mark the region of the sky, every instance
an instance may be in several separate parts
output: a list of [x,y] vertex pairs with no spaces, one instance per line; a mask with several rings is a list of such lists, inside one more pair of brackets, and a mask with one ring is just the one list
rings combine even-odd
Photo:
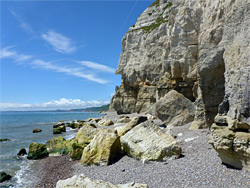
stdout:
[[121,82],[121,75],[116,75],[115,71],[118,65],[121,48],[121,41],[128,28],[135,23],[137,18],[154,0],[148,0],[106,1],[102,0],[98,1],[87,1],[83,0],[71,1],[50,1],[46,0],[40,1],[22,1],[0,0],[0,7],[1,11],[0,20],[0,69],[1,73],[0,82],[0,110],[4,111],[9,110],[46,110],[80,108],[108,104],[115,90],[115,86],[119,86]]

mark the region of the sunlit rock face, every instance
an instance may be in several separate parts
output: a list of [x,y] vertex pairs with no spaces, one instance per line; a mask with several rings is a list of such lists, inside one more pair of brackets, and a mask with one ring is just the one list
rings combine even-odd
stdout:
[[211,126],[216,115],[220,114],[232,120],[231,122],[238,121],[243,123],[249,124],[250,94],[250,41],[249,36],[250,30],[249,5],[249,1],[245,0],[162,0],[156,1],[139,16],[135,24],[129,28],[129,30],[122,39],[122,51],[116,73],[122,75],[122,81],[121,86],[117,88],[114,96],[111,101],[110,109],[115,110],[119,113],[145,112],[155,103],[170,91],[175,90],[182,94],[195,104],[195,117],[192,123],[191,129],[207,128]]
[[[139,16],[135,25],[131,26],[125,35],[122,40],[122,51],[116,73],[122,75],[122,82],[120,87],[116,92],[111,102],[111,108],[121,113],[144,112],[148,110],[155,102],[171,90],[175,89],[194,102],[197,92],[197,65],[198,39],[197,28],[200,21],[193,19],[194,17],[200,19],[201,16],[185,13],[186,9],[185,7],[180,8],[176,2],[166,1],[156,1]],[[202,14],[197,11],[193,14]],[[185,20],[189,20],[187,24]]]

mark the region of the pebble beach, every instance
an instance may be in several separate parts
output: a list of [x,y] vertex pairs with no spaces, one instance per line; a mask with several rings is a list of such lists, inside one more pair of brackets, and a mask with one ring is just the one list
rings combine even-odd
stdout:
[[39,170],[33,175],[39,178],[35,187],[56,187],[56,182],[61,179],[66,179],[75,175],[83,174],[86,176],[95,180],[101,180],[113,183],[114,184],[122,184],[132,182],[147,184],[151,188],[187,187],[186,188],[200,187],[208,188],[206,187],[216,188],[220,187],[237,188],[250,188],[250,172],[248,171],[238,170],[222,164],[222,163],[218,155],[208,142],[209,130],[200,130],[192,131],[188,130],[191,124],[179,127],[175,127],[171,130],[171,134],[175,136],[181,143],[183,156],[178,159],[165,162],[149,162],[145,163],[125,155],[118,158],[109,166],[84,166],[80,164],[80,161],[70,161],[68,156],[49,157],[41,160],[36,164]]

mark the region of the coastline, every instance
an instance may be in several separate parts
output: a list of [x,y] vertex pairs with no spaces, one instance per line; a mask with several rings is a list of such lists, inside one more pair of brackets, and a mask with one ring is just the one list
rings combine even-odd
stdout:
[[[53,125],[61,120],[65,120],[65,122],[72,121],[76,121],[79,119],[83,120],[92,117],[100,117],[104,114],[96,113],[92,113],[78,112],[73,113],[69,112],[65,113],[60,112],[56,113],[42,112],[43,113],[33,112],[15,112],[9,113],[5,112],[7,113],[2,114],[1,125],[1,133],[2,137],[10,139],[11,141],[1,142],[1,165],[0,163],[1,170],[12,176],[11,180],[0,183],[0,187],[8,188],[9,187],[13,187],[17,188],[24,187],[34,187],[33,185],[38,179],[33,175],[39,168],[37,164],[41,162],[38,160],[28,160],[27,155],[21,156],[17,156],[18,151],[22,148],[25,148],[28,153],[29,146],[32,142],[36,142],[44,144],[50,139],[54,137],[62,136],[67,140],[73,138],[77,134],[76,130],[69,127],[66,127],[67,132],[57,135],[53,135]],[[38,133],[31,133],[34,128],[42,129],[42,132]],[[12,130],[15,130],[18,129],[18,132]]]

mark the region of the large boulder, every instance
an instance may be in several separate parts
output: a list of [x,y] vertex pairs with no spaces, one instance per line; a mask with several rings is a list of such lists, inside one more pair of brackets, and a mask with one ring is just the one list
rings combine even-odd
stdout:
[[165,161],[169,159],[174,159],[180,157],[181,153],[181,148],[178,142],[171,136],[167,134],[151,121],[147,121],[138,125],[133,128],[123,136],[121,138],[121,142],[123,150],[129,155],[137,159],[147,161]]
[[82,175],[78,176],[76,175],[72,177],[65,180],[59,180],[56,185],[56,188],[80,188],[78,187],[87,188],[146,188],[149,187],[145,184],[131,183],[126,184],[122,184],[114,185],[108,182],[105,182],[101,180],[94,180],[90,178],[86,177]]
[[74,139],[69,140],[65,140],[62,136],[58,137],[55,137],[51,139],[46,142],[46,146],[50,156],[55,156],[67,154],[71,152],[72,151],[72,147],[73,143],[76,143],[76,140]]
[[83,150],[87,145],[86,143],[80,144],[76,143],[73,143],[72,146],[72,151],[70,155],[70,158],[73,160],[80,160],[82,156]]
[[35,159],[33,160],[44,158],[48,156],[49,154],[45,145],[43,144],[35,143],[31,143],[29,147],[29,150],[27,158],[30,159]]
[[195,105],[188,99],[183,95],[174,90],[173,90],[169,92],[164,96],[164,97],[159,100],[152,106],[148,112],[150,114],[156,116],[167,124],[169,127],[174,126],[179,126],[184,125],[194,120],[195,110]]
[[94,127],[87,124],[85,125],[81,128],[80,129],[77,134],[76,137],[77,142],[80,144],[84,144],[88,143],[87,144],[91,142],[91,141],[94,137],[96,133],[97,131],[98,133],[98,129],[94,128]]
[[81,163],[85,165],[90,165],[94,164],[99,165],[106,165],[110,164],[111,160],[115,157],[117,153],[121,151],[121,148],[120,139],[115,130],[103,129],[97,133],[88,145],[84,148],[81,159]]
[[147,117],[145,116],[138,116],[140,117],[135,117],[125,125],[123,126],[116,127],[115,130],[117,130],[118,135],[121,136],[125,135],[127,132],[137,125],[147,120]]
[[247,129],[237,129],[233,129],[229,127],[222,124],[218,124],[220,125],[214,123],[211,128],[211,134],[209,138],[209,142],[218,153],[223,163],[234,167],[238,169],[250,170],[250,134]]

